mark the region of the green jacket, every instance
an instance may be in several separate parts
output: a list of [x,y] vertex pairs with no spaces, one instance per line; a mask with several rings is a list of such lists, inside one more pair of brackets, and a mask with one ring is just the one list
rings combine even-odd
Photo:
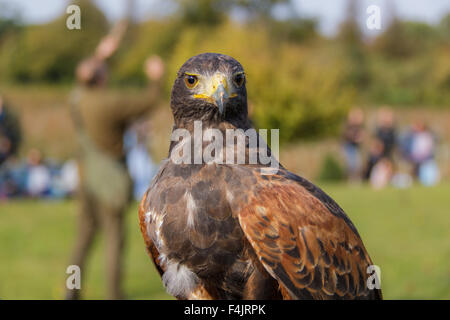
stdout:
[[99,201],[115,208],[122,208],[129,202],[131,195],[131,182],[127,171],[123,163],[124,158],[123,143],[123,138],[125,131],[130,124],[134,120],[153,110],[158,103],[160,85],[153,85],[144,95],[132,96],[111,92],[105,89],[90,89],[82,88],[77,90],[73,98],[73,115],[80,144],[79,170],[80,174],[80,188],[91,194]]
[[82,128],[99,149],[114,158],[119,159],[123,158],[123,135],[130,123],[154,109],[157,104],[159,96],[160,86],[156,84],[149,88],[146,93],[137,96],[128,94],[127,95],[110,91],[106,89],[81,89],[78,101],[78,107]]

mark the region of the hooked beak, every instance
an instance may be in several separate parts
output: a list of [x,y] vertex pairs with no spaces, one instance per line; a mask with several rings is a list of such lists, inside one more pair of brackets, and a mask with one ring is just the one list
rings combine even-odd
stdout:
[[224,108],[224,100],[229,98],[229,95],[225,88],[223,84],[220,84],[215,91],[212,96],[219,110],[220,114],[223,114]]
[[217,73],[205,81],[205,86],[203,90],[194,95],[195,99],[196,98],[204,99],[218,107],[220,114],[223,114],[225,110],[225,101],[230,98],[236,97],[238,95],[235,93],[230,93],[228,90],[228,85],[226,76],[221,73]]

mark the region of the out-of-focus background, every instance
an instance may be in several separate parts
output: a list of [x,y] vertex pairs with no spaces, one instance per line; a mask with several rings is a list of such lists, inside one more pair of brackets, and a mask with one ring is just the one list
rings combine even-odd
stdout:
[[[378,1],[330,0],[154,0],[148,1],[104,0],[56,1],[0,0],[0,299],[62,299],[68,259],[75,234],[77,171],[75,160],[77,141],[69,107],[76,65],[94,51],[100,40],[117,20],[128,17],[130,24],[118,51],[108,62],[110,74],[109,89],[128,96],[145,90],[146,80],[142,66],[148,55],[161,55],[166,67],[161,103],[145,127],[150,170],[154,171],[167,153],[172,122],[169,106],[170,89],[177,70],[189,57],[202,52],[218,52],[234,56],[246,69],[251,118],[258,128],[280,128],[280,158],[285,167],[319,185],[341,205],[356,225],[373,260],[380,268],[384,297],[390,299],[450,299],[450,2],[446,0],[419,1],[391,0]],[[135,203],[128,211],[126,225],[127,236],[124,283],[126,297],[130,299],[168,299],[158,275],[146,253],[138,225]],[[104,298],[103,238],[98,238],[89,261],[89,270],[83,283],[86,298]],[[68,30],[66,9],[72,2],[81,7],[81,30]],[[381,29],[371,29],[367,24],[373,13],[371,4],[380,8]],[[126,147],[134,144],[133,134],[124,137]],[[136,199],[142,193],[136,184]]]

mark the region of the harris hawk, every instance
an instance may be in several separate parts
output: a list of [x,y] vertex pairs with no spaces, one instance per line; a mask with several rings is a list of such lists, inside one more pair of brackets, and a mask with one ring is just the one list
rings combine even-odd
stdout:
[[[173,157],[179,143],[172,138],[168,158],[164,160],[139,206],[140,226],[148,252],[161,276],[167,292],[179,299],[381,299],[381,290],[368,288],[367,281],[370,276],[367,271],[372,262],[355,227],[343,210],[322,190],[307,180],[290,172],[280,165],[271,175],[261,170],[268,166],[259,160],[255,163],[237,163],[218,161],[175,161]],[[230,56],[213,53],[204,53],[193,57],[184,63],[178,72],[171,92],[171,105],[174,121],[173,132],[180,131],[195,135],[195,123],[201,122],[203,130],[213,129],[225,135],[227,130],[248,130],[253,128],[248,116],[245,72],[240,63]],[[188,139],[183,142],[194,154],[197,147],[195,139]],[[252,147],[246,139],[244,150],[247,161]],[[225,157],[223,152],[214,159]]]

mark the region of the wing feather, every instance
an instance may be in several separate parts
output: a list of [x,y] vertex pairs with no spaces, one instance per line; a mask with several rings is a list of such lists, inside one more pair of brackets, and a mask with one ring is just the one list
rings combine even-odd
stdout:
[[159,253],[155,245],[148,234],[148,230],[146,218],[146,212],[145,207],[147,196],[147,192],[143,197],[143,198],[139,206],[139,221],[141,233],[143,236],[146,247],[147,252],[154,264],[161,277],[164,272],[163,266],[160,264]]
[[302,299],[366,299],[381,298],[381,291],[368,289],[366,283],[368,276],[366,269],[372,263],[354,226],[339,206],[319,189],[306,182],[301,178],[291,179],[292,174],[288,172],[289,176],[266,178],[258,177],[257,187],[250,191],[246,204],[239,207],[238,218],[244,232],[260,261],[267,271],[280,282],[293,298]]

